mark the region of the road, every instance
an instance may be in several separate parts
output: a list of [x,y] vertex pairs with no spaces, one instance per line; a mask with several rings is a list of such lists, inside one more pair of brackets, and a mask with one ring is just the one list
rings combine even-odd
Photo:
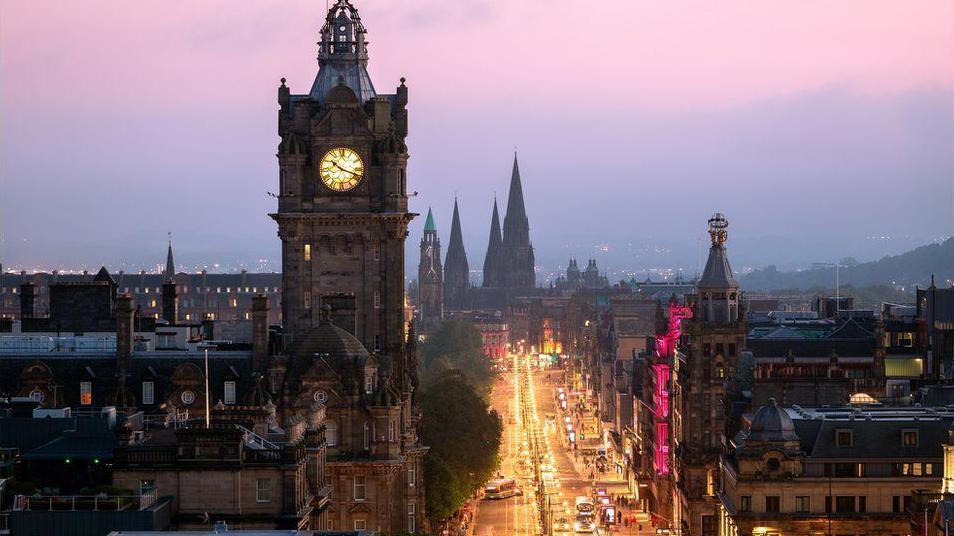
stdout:
[[[564,518],[570,525],[570,534],[575,517],[575,497],[592,494],[594,482],[587,479],[590,470],[575,462],[567,445],[566,434],[557,426],[563,426],[556,396],[560,371],[534,369],[529,366],[529,358],[513,354],[511,371],[498,378],[491,395],[491,404],[504,420],[504,434],[501,450],[501,475],[517,479],[524,491],[523,496],[499,500],[484,500],[480,502],[475,530],[476,536],[495,535],[535,535],[545,533],[538,507],[537,491],[542,491],[549,500],[552,522]],[[549,489],[537,489],[533,476],[540,470],[541,477],[547,469],[553,472],[553,478],[544,480],[550,483]],[[613,493],[623,482],[599,482],[595,486],[608,488]],[[635,527],[627,527],[622,534],[635,534]],[[534,464],[533,453],[536,449],[538,462]],[[546,419],[548,415],[555,416],[555,421]],[[596,429],[591,428],[586,434],[593,434]]]

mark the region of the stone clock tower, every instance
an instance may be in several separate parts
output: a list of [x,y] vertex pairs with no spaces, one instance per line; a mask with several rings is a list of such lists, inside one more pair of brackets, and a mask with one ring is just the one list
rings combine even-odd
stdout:
[[[407,158],[407,89],[402,79],[394,94],[377,94],[366,70],[368,59],[364,27],[355,9],[348,1],[340,0],[331,8],[321,32],[318,74],[308,94],[292,94],[283,79],[278,91],[279,175],[279,211],[271,216],[277,222],[282,243],[283,288],[282,311],[286,332],[292,340],[319,323],[319,309],[330,306],[335,324],[353,333],[371,352],[380,352],[393,361],[404,345],[404,245],[408,224],[415,215],[408,212],[406,174]],[[400,363],[382,363],[387,369]]]

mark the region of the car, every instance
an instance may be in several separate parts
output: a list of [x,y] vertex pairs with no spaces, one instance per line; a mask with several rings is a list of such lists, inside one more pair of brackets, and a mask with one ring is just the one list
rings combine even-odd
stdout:
[[595,526],[591,518],[582,516],[579,516],[574,523],[574,532],[578,533],[582,533],[589,534],[593,533]]
[[568,519],[564,517],[561,517],[556,519],[553,523],[553,532],[567,532],[571,531],[573,527],[571,525]]

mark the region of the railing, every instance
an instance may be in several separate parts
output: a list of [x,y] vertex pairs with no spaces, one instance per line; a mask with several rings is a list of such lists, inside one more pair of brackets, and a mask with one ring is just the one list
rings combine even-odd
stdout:
[[97,495],[91,496],[76,495],[70,496],[31,496],[17,495],[14,500],[13,511],[115,511],[124,510],[133,507],[140,509],[147,508],[156,502],[155,490],[140,495],[116,496]]
[[176,451],[175,447],[134,447],[128,448],[117,449],[116,454],[117,461],[132,464],[170,464],[175,462],[176,458]]
[[248,446],[256,445],[263,449],[274,450],[280,450],[281,447],[264,439],[253,431],[246,428],[240,425],[235,425],[243,434],[243,442]]

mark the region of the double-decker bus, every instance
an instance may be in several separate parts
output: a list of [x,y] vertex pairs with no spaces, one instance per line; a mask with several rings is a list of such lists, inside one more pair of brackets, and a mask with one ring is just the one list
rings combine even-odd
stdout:
[[522,494],[514,479],[508,479],[504,478],[494,480],[487,484],[484,495],[485,499],[505,499]]

